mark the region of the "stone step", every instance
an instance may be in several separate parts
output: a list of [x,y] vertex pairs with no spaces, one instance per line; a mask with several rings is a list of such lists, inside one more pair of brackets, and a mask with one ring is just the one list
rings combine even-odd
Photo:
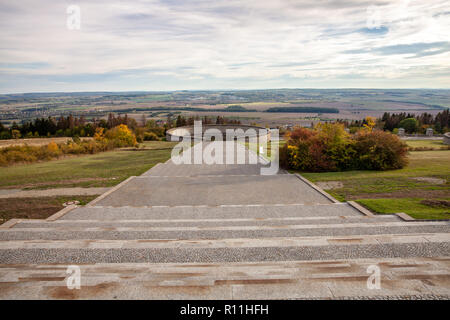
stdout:
[[73,240],[59,241],[55,240],[13,241],[0,241],[0,264],[11,264],[76,263],[137,263],[141,262],[162,263],[215,262],[248,262],[347,259],[371,258],[420,257],[448,256],[450,252],[449,234],[411,234],[409,235],[369,235],[365,236],[274,238],[202,240]]
[[[262,262],[250,263],[182,263],[178,264],[162,263],[117,263],[111,264],[103,263],[80,265],[80,290],[71,290],[67,288],[66,279],[68,265],[61,264],[53,265],[38,264],[34,265],[0,265],[0,299],[28,298],[41,299],[76,298],[87,299],[91,298],[104,299],[121,298],[146,299],[183,299],[187,298],[210,299],[239,299],[254,298],[263,299],[312,298],[330,298],[373,295],[375,290],[376,294],[384,296],[413,295],[449,295],[448,287],[450,262],[448,257],[435,257],[437,258],[367,259]],[[368,268],[376,265],[380,270],[380,289],[371,289],[367,288]],[[122,290],[132,285],[133,290]]]
[[163,177],[141,176],[133,178],[119,188],[98,201],[95,205],[120,207],[125,206],[149,206],[168,205],[172,206],[187,205],[205,205],[210,206],[231,205],[266,204],[294,204],[298,203],[309,204],[321,203],[326,205],[333,202],[323,194],[312,188],[305,182],[295,175],[287,174],[269,176],[257,175],[248,175],[236,176],[232,175],[216,176],[178,177]]
[[198,164],[186,165],[177,165],[171,162],[168,162],[157,166],[146,172],[141,177],[149,176],[158,177],[171,177],[216,176],[233,175],[237,176],[246,175],[261,175],[261,164],[236,165],[238,164],[222,165],[218,164],[208,165],[207,166]]
[[362,213],[346,203],[307,205],[302,204],[278,205],[228,205],[211,207],[205,206],[176,206],[172,207],[166,206],[138,207],[105,207],[101,206],[85,207],[79,207],[62,216],[59,220],[155,220],[200,219],[246,219],[312,217],[329,217],[352,216],[363,217]]
[[61,220],[51,221],[34,219],[36,220],[23,220],[11,227],[15,229],[20,228],[28,228],[73,227],[82,228],[103,227],[112,228],[123,227],[134,228],[139,227],[143,228],[152,227],[210,227],[233,226],[267,226],[316,224],[317,225],[361,223],[386,222],[392,222],[403,221],[395,215],[384,215],[372,218],[365,216],[305,217],[267,218],[258,218],[212,219],[201,219],[145,220]]
[[326,225],[289,225],[267,226],[235,226],[213,227],[147,227],[143,228],[135,227],[131,228],[127,227],[98,227],[88,228],[66,227],[36,228],[13,228],[0,230],[0,240],[62,240],[79,239],[132,240],[137,239],[141,240],[164,239],[216,239],[239,238],[286,237],[344,236],[350,235],[401,234],[428,233],[444,233],[450,231],[450,225],[446,222],[375,222],[370,224],[364,223],[336,224]]

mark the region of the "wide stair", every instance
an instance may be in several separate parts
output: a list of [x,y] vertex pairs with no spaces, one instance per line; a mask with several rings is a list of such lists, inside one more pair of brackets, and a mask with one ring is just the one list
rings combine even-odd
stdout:
[[[169,161],[153,168],[139,177],[131,178],[84,207],[69,208],[46,220],[13,220],[0,227],[0,299],[26,298],[83,299],[228,299],[377,298],[448,298],[450,294],[449,221],[408,221],[396,215],[375,216],[353,203],[340,203],[299,176],[283,173],[273,176],[259,175],[260,165],[176,165]],[[81,270],[81,290],[66,288],[67,266],[78,265]],[[374,266],[380,269],[381,289],[370,289],[366,284]]]

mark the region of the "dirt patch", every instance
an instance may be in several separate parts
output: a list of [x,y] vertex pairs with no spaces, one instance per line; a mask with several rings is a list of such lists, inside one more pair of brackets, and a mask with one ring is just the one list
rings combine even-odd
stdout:
[[419,203],[433,207],[442,208],[450,208],[450,201],[444,200],[423,200]]
[[18,185],[11,185],[2,187],[2,189],[26,189],[35,188],[43,186],[54,185],[66,185],[82,183],[85,182],[98,181],[117,180],[116,176],[111,178],[90,178],[70,179],[66,180],[50,181],[35,183],[30,183]]
[[335,189],[339,189],[344,187],[344,184],[340,181],[320,181],[322,182],[317,182],[316,185],[325,190]]
[[55,213],[64,208],[62,204],[68,201],[77,200],[84,204],[96,198],[96,196],[67,196],[65,197],[56,197],[34,198],[18,198],[0,199],[0,220],[4,222],[10,219],[16,218],[21,219],[45,219]]
[[429,177],[414,177],[416,178],[411,178],[417,181],[424,182],[432,184],[437,184],[437,185],[441,184],[445,184],[446,182],[446,180],[445,179]]
[[40,190],[19,190],[15,189],[1,190],[0,188],[0,199],[13,198],[38,198],[60,196],[85,196],[100,195],[110,190],[110,188],[86,188],[77,187],[73,188],[59,188]]
[[347,200],[368,199],[377,199],[400,198],[446,198],[450,197],[450,190],[407,190],[403,191],[398,191],[387,193],[368,193],[353,195],[347,195],[346,198]]

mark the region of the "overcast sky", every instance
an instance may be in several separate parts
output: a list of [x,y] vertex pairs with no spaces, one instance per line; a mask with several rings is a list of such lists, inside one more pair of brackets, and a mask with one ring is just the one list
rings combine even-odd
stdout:
[[[450,1],[436,0],[405,1],[325,0],[168,0],[72,0],[0,0],[0,93],[48,91],[97,91],[215,89],[304,88],[450,88]],[[80,29],[71,29],[76,21],[74,13],[67,14],[68,5],[77,5],[81,11]]]

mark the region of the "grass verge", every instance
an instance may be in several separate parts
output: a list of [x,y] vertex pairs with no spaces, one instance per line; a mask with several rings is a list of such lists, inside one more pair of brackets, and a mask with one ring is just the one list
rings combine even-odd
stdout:
[[399,199],[363,199],[357,200],[357,202],[376,213],[383,214],[392,214],[402,212],[406,213],[416,219],[450,219],[450,207],[440,206],[434,206],[426,205],[420,202],[427,200],[423,198],[403,198]]
[[418,219],[449,219],[448,209],[436,208],[419,202],[423,200],[450,199],[450,150],[435,150],[433,151],[418,151],[409,153],[409,165],[403,169],[384,171],[356,171],[313,173],[300,173],[306,178],[321,186],[321,182],[340,182],[341,187],[332,189],[326,189],[332,196],[341,201],[356,200],[376,213],[389,213],[404,212]]

